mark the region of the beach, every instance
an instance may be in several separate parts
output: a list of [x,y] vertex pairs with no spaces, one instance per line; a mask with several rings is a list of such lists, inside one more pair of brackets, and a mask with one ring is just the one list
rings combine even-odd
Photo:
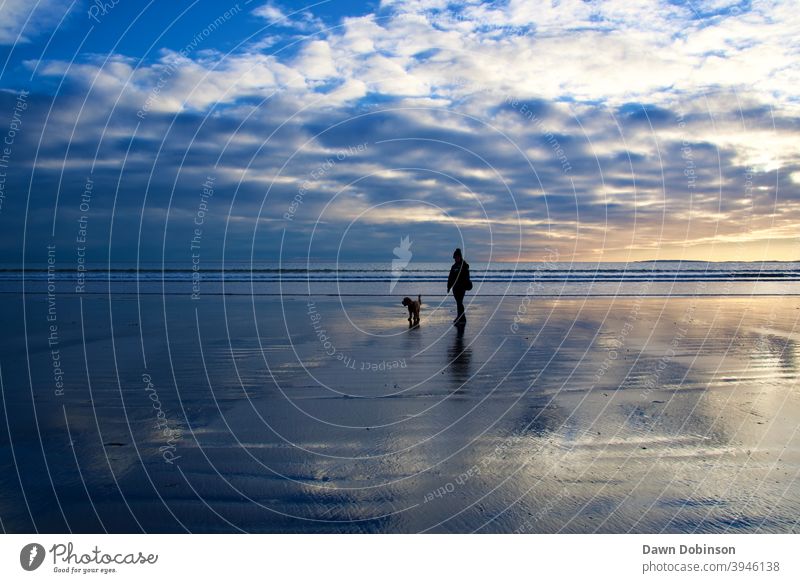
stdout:
[[45,293],[3,295],[2,408],[9,430],[0,437],[0,517],[6,532],[477,532],[586,533],[797,532],[800,513],[800,461],[797,320],[800,314],[799,297],[574,297],[468,296],[466,327],[453,327],[454,301],[439,295],[423,298],[422,323],[410,329],[399,297],[205,295],[194,302],[185,295],[58,294],[55,345]]

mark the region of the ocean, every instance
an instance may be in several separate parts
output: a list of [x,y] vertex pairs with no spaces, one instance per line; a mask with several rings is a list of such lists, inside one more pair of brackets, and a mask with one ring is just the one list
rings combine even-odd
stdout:
[[[0,292],[20,292],[24,284],[25,292],[44,292],[51,283],[57,292],[100,294],[114,293],[209,294],[386,296],[391,295],[443,295],[450,263],[411,263],[404,268],[392,267],[392,263],[274,262],[203,262],[194,265],[190,262],[87,264],[83,269],[55,265],[48,272],[47,265],[0,266]],[[475,295],[500,296],[594,296],[795,295],[800,277],[800,262],[709,262],[654,261],[629,263],[551,262],[503,263],[474,262],[470,264]]]

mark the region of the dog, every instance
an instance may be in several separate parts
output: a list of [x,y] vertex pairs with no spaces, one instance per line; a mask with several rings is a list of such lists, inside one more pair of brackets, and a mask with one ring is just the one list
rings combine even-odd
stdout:
[[408,315],[408,320],[411,325],[418,325],[420,320],[420,312],[422,303],[421,300],[421,295],[418,295],[418,299],[415,301],[408,297],[404,297],[402,301],[402,305],[407,307],[409,316]]

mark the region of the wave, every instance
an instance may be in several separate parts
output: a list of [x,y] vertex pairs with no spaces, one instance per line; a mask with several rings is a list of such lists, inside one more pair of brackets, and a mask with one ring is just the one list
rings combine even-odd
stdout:
[[[800,273],[663,273],[659,274],[609,273],[591,275],[565,272],[533,276],[526,274],[492,275],[472,275],[473,283],[492,282],[627,282],[668,281],[682,282],[701,281],[800,281]],[[117,274],[103,272],[85,274],[81,279],[94,282],[179,281],[190,281],[196,278],[211,282],[332,282],[390,282],[394,279],[389,276],[361,276],[340,274],[336,277],[316,275],[268,274],[240,274],[213,272],[199,272],[196,277],[191,272],[179,273],[145,273]],[[43,281],[51,279],[58,281],[69,281],[78,279],[75,272],[61,272],[52,276],[45,273],[26,273],[24,276],[4,273],[0,275],[0,281]],[[446,281],[446,276],[410,275],[404,274],[399,280],[406,282],[439,282]]]
[[[338,264],[258,263],[233,262],[224,264],[210,261],[196,269],[172,264],[89,264],[78,268],[61,266],[48,270],[42,266],[0,266],[0,281],[41,281],[49,279],[64,281],[82,280],[96,282],[176,282],[198,280],[213,282],[273,282],[370,283],[400,280],[404,282],[440,282],[446,280],[450,265],[443,263],[417,263],[395,272],[385,263]],[[785,282],[800,281],[800,262],[771,262],[757,263],[735,262],[713,263],[690,262],[592,263],[565,262],[505,264],[476,262],[470,267],[474,283],[587,282],[629,282],[652,281],[669,282],[718,281]]]

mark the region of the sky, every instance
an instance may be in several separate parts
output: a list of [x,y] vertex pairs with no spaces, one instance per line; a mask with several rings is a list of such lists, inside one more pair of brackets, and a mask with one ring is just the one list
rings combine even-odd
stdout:
[[495,2],[416,0],[294,2],[205,0],[176,2],[0,0],[0,263],[46,262],[49,251],[69,266],[80,256],[92,261],[168,261],[193,265],[222,260],[287,261],[390,261],[401,239],[408,236],[415,261],[447,261],[457,245],[473,261],[566,261],[711,260],[800,260],[800,11],[796,2],[511,0]]

